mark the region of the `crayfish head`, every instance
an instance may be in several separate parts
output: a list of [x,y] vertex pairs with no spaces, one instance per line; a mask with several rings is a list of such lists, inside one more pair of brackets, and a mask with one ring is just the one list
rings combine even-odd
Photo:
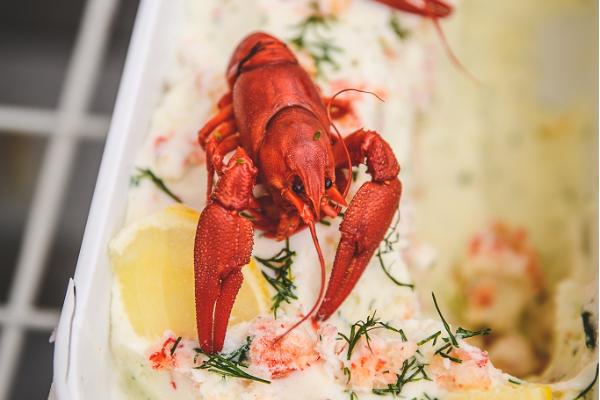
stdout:
[[272,191],[277,193],[286,201],[295,207],[306,224],[320,220],[323,206],[330,201],[329,193],[335,189],[335,163],[330,138],[316,117],[306,110],[299,108],[294,108],[280,113],[273,118],[268,127],[260,154],[261,173]]

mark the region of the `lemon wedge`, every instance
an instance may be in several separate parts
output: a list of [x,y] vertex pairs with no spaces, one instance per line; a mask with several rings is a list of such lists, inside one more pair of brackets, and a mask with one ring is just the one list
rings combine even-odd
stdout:
[[[137,221],[121,230],[111,242],[109,250],[113,270],[120,287],[123,306],[136,333],[144,338],[155,339],[163,335],[166,330],[170,330],[179,336],[192,339],[197,338],[195,317],[193,252],[196,229],[199,213],[191,208],[177,204]],[[236,299],[230,318],[229,326],[246,321],[269,311],[269,296],[266,282],[256,264],[252,260],[249,265],[242,268],[244,281]],[[223,243],[215,243],[215,246],[228,245]]]
[[552,391],[548,386],[522,383],[521,385],[507,386],[487,391],[472,391],[461,393],[455,393],[451,394],[446,398],[449,400],[513,400],[517,399],[522,400],[552,400]]

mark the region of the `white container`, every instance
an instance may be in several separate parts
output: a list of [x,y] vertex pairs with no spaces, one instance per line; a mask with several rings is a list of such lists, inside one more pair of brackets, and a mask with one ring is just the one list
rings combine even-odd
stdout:
[[130,175],[137,150],[142,144],[147,132],[152,114],[161,94],[164,75],[173,58],[175,38],[183,16],[183,0],[143,0],[140,5],[104,153],[74,278],[70,282],[56,334],[54,357],[53,396],[61,400],[76,399],[108,399],[115,385],[109,341],[110,291],[112,279],[107,250],[108,242],[122,225],[126,209]]

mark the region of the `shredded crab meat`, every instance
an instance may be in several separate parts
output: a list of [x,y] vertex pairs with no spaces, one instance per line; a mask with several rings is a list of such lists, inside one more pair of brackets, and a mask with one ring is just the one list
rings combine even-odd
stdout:
[[359,340],[359,342],[353,350],[350,360],[346,360],[347,350],[347,344],[344,344],[339,350],[340,357],[343,358],[343,366],[349,370],[350,374],[340,378],[345,380],[349,386],[358,390],[367,390],[384,387],[389,384],[393,384],[396,380],[396,372],[402,369],[403,362],[415,354],[417,347],[416,343],[412,342],[406,342],[396,339],[385,338],[376,333],[371,333],[368,344],[364,337]]
[[492,383],[492,378],[491,374],[494,370],[489,360],[487,353],[469,345],[462,344],[460,348],[453,349],[450,355],[460,360],[460,363],[437,355],[432,358],[429,370],[435,382],[445,389],[451,391],[476,389],[483,390],[490,390]]
[[470,242],[467,254],[458,271],[464,290],[467,294],[466,317],[470,324],[490,327],[496,332],[504,332],[516,325],[523,311],[543,289],[542,275],[537,255],[535,251],[528,241],[526,231],[522,229],[515,229],[504,223],[496,222],[474,235]]
[[271,319],[259,319],[250,329],[249,334],[254,337],[249,352],[251,362],[254,366],[266,368],[269,372],[272,378],[279,378],[284,377],[295,371],[302,371],[319,361],[321,357],[317,349],[318,336],[312,331],[302,326],[297,328],[280,338],[282,334],[286,332],[292,324],[287,322],[276,321]]

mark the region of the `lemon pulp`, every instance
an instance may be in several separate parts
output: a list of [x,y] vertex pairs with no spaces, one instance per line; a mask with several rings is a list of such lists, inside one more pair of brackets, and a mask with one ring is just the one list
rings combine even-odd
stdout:
[[[133,328],[138,335],[152,339],[162,336],[167,329],[179,336],[192,339],[197,337],[195,320],[194,271],[193,253],[195,234],[199,213],[192,209],[183,205],[174,205],[133,223],[119,232],[110,245],[110,256],[113,269],[120,287],[123,306]],[[234,304],[229,322],[230,326],[253,318],[262,313],[268,312],[268,293],[267,284],[255,263],[251,261],[249,265],[242,267],[244,281]],[[215,243],[215,246],[227,244]]]

